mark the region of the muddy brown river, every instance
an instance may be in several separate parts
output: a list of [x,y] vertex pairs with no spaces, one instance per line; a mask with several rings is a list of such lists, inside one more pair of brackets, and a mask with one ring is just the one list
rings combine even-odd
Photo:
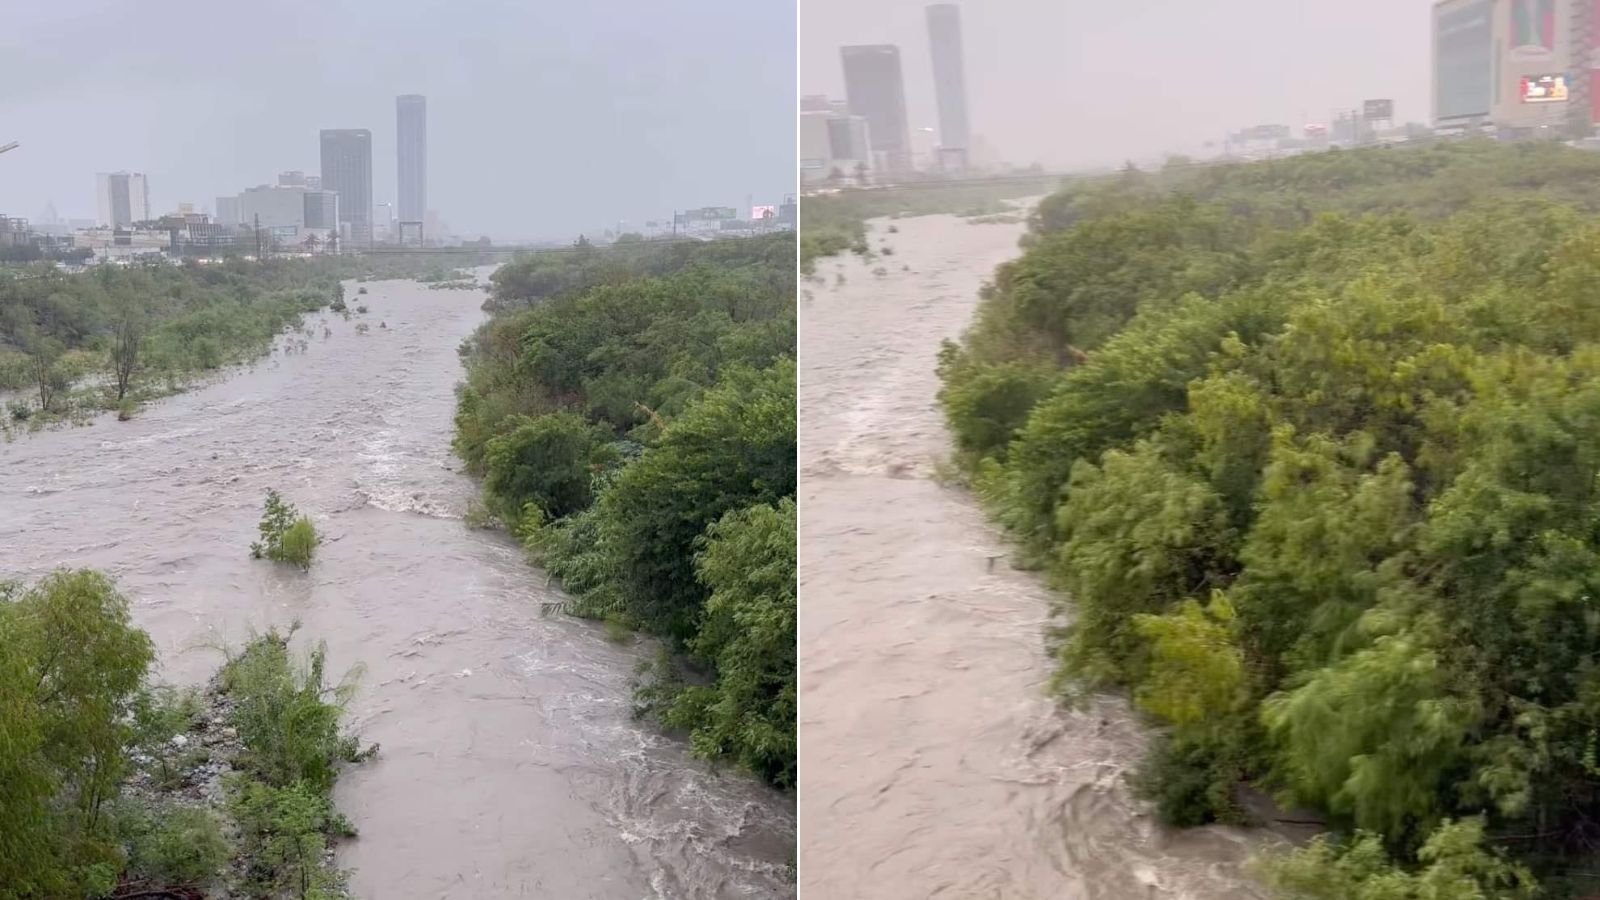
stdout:
[[[206,678],[222,658],[215,648],[276,624],[302,622],[302,635],[328,642],[331,672],[363,666],[351,719],[365,741],[381,743],[381,755],[340,779],[337,800],[361,832],[340,851],[357,896],[379,900],[406,898],[793,898],[794,801],[736,773],[712,773],[678,742],[630,719],[630,676],[648,647],[609,644],[591,623],[540,615],[540,604],[561,598],[504,534],[467,529],[460,519],[476,490],[450,453],[458,345],[483,319],[480,291],[435,291],[411,282],[368,283],[368,316],[309,318],[312,334],[283,339],[271,358],[218,383],[155,404],[133,420],[42,433],[0,445],[0,576],[32,578],[59,566],[100,568],[114,575],[159,649],[164,679],[194,683]],[[248,558],[264,493],[271,486],[312,516],[328,540],[309,574]]]
[[1219,828],[1174,833],[1159,827],[1130,795],[1123,778],[1143,752],[1146,737],[1122,700],[1103,697],[1082,710],[1062,711],[1045,696],[1051,668],[1042,643],[1049,598],[1036,575],[1011,570],[1004,541],[965,492],[934,477],[950,446],[936,402],[935,358],[941,339],[958,337],[972,319],[980,287],[997,264],[1016,255],[1021,224],[971,224],[957,217],[933,216],[872,224],[872,245],[891,244],[894,254],[865,263],[854,257],[821,261],[801,300],[801,771],[801,894],[831,899],[1002,898],[1006,900],[1210,900],[1259,896],[1240,870],[1253,845],[1243,832]]

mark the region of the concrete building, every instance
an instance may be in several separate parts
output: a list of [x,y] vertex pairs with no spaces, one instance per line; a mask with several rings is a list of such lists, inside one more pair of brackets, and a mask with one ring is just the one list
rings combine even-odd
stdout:
[[305,227],[309,229],[319,229],[334,230],[338,228],[339,219],[338,202],[338,195],[332,191],[308,190],[304,192],[304,212],[303,219]]
[[280,236],[293,236],[306,227],[305,216],[305,189],[300,187],[262,185],[242,192],[239,196],[240,211],[243,226],[268,230]]
[[1433,9],[1433,123],[1440,129],[1467,129],[1490,126],[1505,136],[1589,135],[1600,116],[1600,12],[1600,0],[1436,0]]
[[903,77],[899,49],[892,45],[845,46],[841,50],[849,108],[852,114],[862,116],[867,120],[875,167],[896,175],[911,170],[911,143],[907,119]]
[[299,170],[281,172],[278,177],[278,185],[288,187],[307,187],[306,182],[306,176],[304,172]]
[[830,111],[805,111],[800,113],[799,126],[800,176],[802,183],[820,182],[826,179],[832,167],[832,155],[830,143],[830,124],[834,116]]
[[939,159],[945,168],[965,168],[967,155],[971,144],[971,133],[968,112],[960,16],[960,8],[951,2],[930,5],[926,11],[939,125]]
[[107,227],[127,227],[137,222],[151,220],[147,179],[142,173],[115,172],[97,174],[98,224]]
[[226,225],[236,225],[240,223],[240,208],[238,195],[232,196],[218,196],[216,201],[214,221],[219,224]]
[[366,129],[330,129],[321,131],[321,188],[339,194],[339,220],[347,239],[359,246],[368,245],[372,239],[373,194],[372,189],[372,147],[371,132]]
[[427,209],[426,174],[426,99],[420,95],[401,95],[396,99],[398,199],[398,219],[403,222],[424,222]]

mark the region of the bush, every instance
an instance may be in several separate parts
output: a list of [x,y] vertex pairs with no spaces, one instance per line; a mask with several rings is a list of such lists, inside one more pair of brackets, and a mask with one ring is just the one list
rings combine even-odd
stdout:
[[170,802],[158,802],[153,804],[126,803],[118,812],[118,823],[127,847],[127,873],[129,877],[166,885],[208,885],[224,872],[232,856],[232,849],[215,814],[209,810]]
[[268,489],[262,519],[258,526],[261,540],[251,544],[251,553],[254,558],[292,563],[305,570],[309,569],[315,550],[320,540],[313,523],[308,517],[300,516],[295,507],[284,500],[275,490]]

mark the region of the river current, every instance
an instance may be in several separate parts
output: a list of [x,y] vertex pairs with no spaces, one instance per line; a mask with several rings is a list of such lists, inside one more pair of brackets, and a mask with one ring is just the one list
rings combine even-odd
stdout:
[[[45,432],[0,445],[0,576],[34,578],[58,567],[95,567],[113,575],[157,645],[164,680],[197,684],[223,659],[218,651],[270,626],[301,622],[301,638],[327,641],[331,674],[361,667],[350,719],[364,741],[380,743],[381,754],[340,778],[337,800],[361,833],[339,851],[357,896],[368,898],[793,898],[794,801],[734,772],[711,772],[678,741],[630,718],[630,677],[647,646],[610,644],[593,624],[539,612],[562,595],[504,533],[468,529],[461,519],[476,489],[450,452],[459,343],[483,320],[481,291],[433,290],[413,282],[346,283],[347,301],[369,306],[367,315],[308,317],[305,331],[283,336],[271,356],[216,383],[152,405],[128,423],[102,417],[91,426]],[[274,488],[313,517],[326,540],[310,573],[248,558],[266,489]]]
[[1254,847],[1246,833],[1217,827],[1176,833],[1160,827],[1131,795],[1124,778],[1143,753],[1147,736],[1123,700],[1104,696],[1081,709],[1062,710],[1046,696],[1051,665],[1043,644],[1050,597],[1036,575],[1015,571],[1007,563],[1009,548],[966,492],[935,477],[951,446],[937,403],[936,355],[942,339],[956,339],[972,320],[981,287],[999,263],[1016,256],[1023,225],[931,216],[871,223],[872,246],[891,245],[891,256],[821,260],[801,299],[801,798],[801,894],[833,900],[984,898],[1015,900],[1211,900],[1259,897],[1240,867]]

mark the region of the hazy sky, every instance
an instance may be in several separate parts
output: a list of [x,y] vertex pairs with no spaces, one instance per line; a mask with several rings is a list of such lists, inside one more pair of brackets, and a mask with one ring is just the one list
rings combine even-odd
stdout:
[[374,134],[374,201],[395,202],[395,95],[420,92],[428,97],[428,204],[463,236],[557,237],[670,215],[674,208],[777,202],[795,186],[795,0],[462,0],[427,3],[402,0],[255,0],[245,3],[187,0],[76,0],[70,3],[8,3],[0,33],[0,144],[17,139],[23,146],[0,157],[0,213],[34,218],[52,201],[63,218],[95,216],[95,172],[123,169],[148,173],[153,208],[163,213],[186,201],[212,210],[216,196],[275,180],[281,170],[319,171],[319,128],[369,128]]
[[[1010,162],[1066,166],[1159,156],[1166,150],[1192,150],[1237,128],[1268,122],[1295,126],[1330,121],[1333,109],[1357,106],[1364,98],[1394,98],[1397,121],[1429,119],[1430,0],[958,0],[962,8],[971,127]],[[838,47],[849,44],[891,43],[900,45],[912,128],[936,126],[924,13],[927,0],[801,0],[801,91],[844,97]]]

